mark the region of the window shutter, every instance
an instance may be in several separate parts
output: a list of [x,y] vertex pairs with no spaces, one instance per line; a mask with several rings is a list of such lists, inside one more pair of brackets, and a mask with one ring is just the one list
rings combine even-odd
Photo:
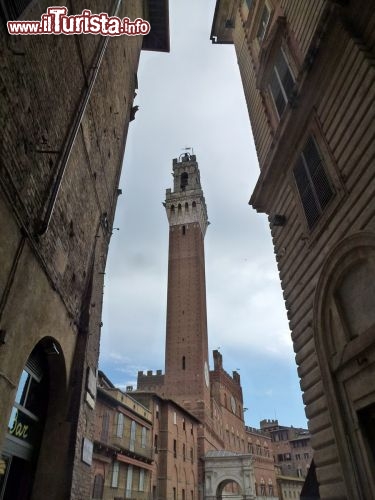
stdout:
[[99,499],[99,500],[103,498],[104,479],[101,474],[96,474],[94,480],[93,491],[92,498],[95,499]]
[[316,146],[314,140],[311,136],[307,142],[304,149],[303,154],[310,173],[311,177],[319,202],[322,212],[333,195],[333,191],[331,187],[327,176],[324,169],[324,166]]
[[302,158],[299,158],[298,162],[294,168],[294,175],[298,189],[302,204],[304,209],[308,224],[311,229],[319,217],[320,212],[315,199],[309,180],[306,170],[305,165]]
[[334,194],[334,192],[325,171],[324,164],[313,137],[309,137],[299,158],[293,170],[293,172],[301,200],[305,213],[309,228],[311,229],[317,221]]
[[116,488],[118,487],[118,483],[119,467],[119,463],[115,461],[116,462],[113,462],[112,476],[111,487]]

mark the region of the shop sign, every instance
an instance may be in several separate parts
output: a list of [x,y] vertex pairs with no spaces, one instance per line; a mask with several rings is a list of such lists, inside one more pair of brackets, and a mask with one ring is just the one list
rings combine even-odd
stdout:
[[8,426],[8,432],[10,435],[30,444],[33,444],[34,441],[37,422],[17,408],[13,407],[10,420]]

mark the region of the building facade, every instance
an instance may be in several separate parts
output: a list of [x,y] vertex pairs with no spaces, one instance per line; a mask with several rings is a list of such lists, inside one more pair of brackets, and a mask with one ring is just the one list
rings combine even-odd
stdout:
[[255,483],[255,492],[257,496],[270,497],[277,497],[277,484],[276,475],[277,469],[275,468],[274,455],[271,437],[262,428],[258,429],[246,426],[247,453],[251,456],[254,465]]
[[375,497],[373,424],[375,401],[375,310],[373,306],[375,293],[374,144],[374,1],[247,0],[243,1],[217,0],[211,35],[213,43],[234,43],[260,166],[260,175],[250,202],[256,210],[268,215],[293,341],[311,438],[321,499],[370,498]]
[[153,416],[150,411],[129,395],[114,387],[101,371],[99,372],[95,413],[95,423],[92,473],[92,489],[90,498],[95,499],[113,500],[113,498],[134,498],[138,500],[149,500],[153,467]]
[[198,465],[199,461],[198,444],[198,439],[200,422],[189,412],[172,400],[161,397],[155,393],[136,391],[134,397],[152,411],[153,419],[153,454],[154,464],[151,481],[150,497],[154,500],[168,499],[175,500],[195,500],[199,499],[198,484]]
[[134,114],[133,102],[137,80],[136,76],[141,49],[168,50],[168,23],[167,2],[112,1],[68,2],[69,14],[78,14],[88,7],[94,12],[103,12],[133,19],[148,16],[155,29],[150,38],[135,37],[75,36],[10,36],[5,22],[10,19],[40,20],[51,2],[30,0],[15,2],[1,0],[0,5],[0,41],[1,47],[0,96],[0,220],[2,228],[0,242],[0,442],[1,457],[0,478],[0,498],[9,499],[77,499],[90,498],[97,366],[98,360],[104,272],[117,198],[120,193],[119,180],[129,122]]

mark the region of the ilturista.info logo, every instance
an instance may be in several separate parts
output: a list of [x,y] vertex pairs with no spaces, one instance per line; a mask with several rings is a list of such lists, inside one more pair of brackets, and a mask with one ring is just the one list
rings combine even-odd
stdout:
[[9,34],[18,35],[29,35],[52,34],[57,35],[90,34],[110,36],[120,36],[125,35],[129,36],[146,35],[150,32],[151,28],[150,23],[140,17],[132,21],[126,17],[122,19],[116,16],[110,16],[106,13],[94,14],[88,9],[83,10],[81,15],[68,15],[68,7],[54,6],[48,8],[46,13],[42,15],[40,21],[8,21],[7,24]]

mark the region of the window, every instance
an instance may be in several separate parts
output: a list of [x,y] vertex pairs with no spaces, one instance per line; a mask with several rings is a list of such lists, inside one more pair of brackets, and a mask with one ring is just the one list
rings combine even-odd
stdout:
[[177,415],[175,411],[173,414],[173,422],[176,426],[177,424]]
[[294,176],[309,228],[311,229],[317,221],[333,196],[334,192],[331,186],[325,171],[324,164],[313,137],[309,137],[297,162],[293,170]]
[[98,475],[95,475],[93,488],[92,499],[97,499],[101,500],[103,498],[104,480],[103,476],[100,474],[96,474]]
[[146,427],[142,427],[141,436],[141,446],[142,448],[146,448],[147,440],[147,429]]
[[173,500],[177,500],[176,493],[176,489],[177,488],[173,487]]
[[159,419],[159,407],[160,406],[156,405],[155,410],[155,415],[156,419]]
[[144,469],[140,469],[139,478],[139,491],[142,492],[144,491],[145,476],[145,472]]
[[183,444],[183,461],[187,460],[186,459],[186,446],[187,445]]
[[111,486],[113,488],[117,488],[118,486],[119,465],[119,462],[115,461],[113,463],[112,473]]
[[184,224],[182,227],[182,234],[185,235],[186,233],[186,228]]
[[102,421],[101,440],[102,442],[106,442],[108,441],[109,425],[109,412],[107,411],[105,411],[102,417]]
[[136,422],[134,421],[131,422],[130,437],[130,442],[129,447],[130,451],[134,451],[135,446],[136,432]]
[[180,186],[182,190],[185,190],[185,188],[188,184],[188,173],[185,172],[181,174],[181,179]]
[[186,359],[184,355],[182,358],[182,369],[185,370],[186,368]]
[[265,4],[263,8],[262,15],[259,26],[258,30],[257,37],[260,42],[264,39],[264,37],[269,20],[270,16],[270,12],[266,4]]
[[182,489],[182,500],[185,500],[185,491],[186,490]]
[[174,458],[178,457],[177,456],[177,442],[174,438],[173,443],[173,450]]
[[272,68],[269,86],[271,93],[279,118],[281,117],[287,104],[291,97],[294,85],[294,79],[288,64],[284,53],[282,49],[280,49],[277,54]]
[[194,455],[193,448],[192,446],[190,449],[190,455],[191,461],[193,464],[194,459]]
[[272,480],[269,480],[268,490],[269,490],[268,492],[269,496],[273,496],[274,492],[273,494],[273,486],[272,482],[269,482]]
[[154,450],[157,455],[158,452],[158,436],[159,435],[155,434],[154,439]]
[[122,413],[118,413],[117,421],[116,434],[117,437],[121,437],[123,436],[124,422],[124,416]]
[[133,471],[133,467],[132,465],[128,465],[127,477],[126,484],[126,496],[129,497],[131,496],[132,488]]

